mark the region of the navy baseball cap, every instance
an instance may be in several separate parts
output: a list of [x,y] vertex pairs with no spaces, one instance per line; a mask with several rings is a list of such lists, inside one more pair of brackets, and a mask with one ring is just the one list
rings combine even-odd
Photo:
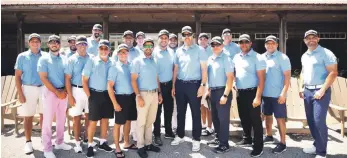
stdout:
[[98,47],[105,46],[109,48],[110,48],[110,42],[107,40],[104,39],[100,40]]
[[76,44],[78,44],[83,43],[88,44],[87,41],[87,40],[86,36],[82,35],[81,35],[77,37],[76,40]]

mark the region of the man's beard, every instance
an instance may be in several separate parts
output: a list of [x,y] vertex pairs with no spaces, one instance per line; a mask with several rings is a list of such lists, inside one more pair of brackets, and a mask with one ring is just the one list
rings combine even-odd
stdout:
[[100,36],[100,34],[98,33],[94,33],[94,37],[97,38],[101,37]]
[[59,54],[59,49],[54,50],[50,48],[49,47],[50,52],[51,52],[55,55]]
[[73,46],[71,46],[70,49],[72,51],[76,51],[77,49],[77,47]]

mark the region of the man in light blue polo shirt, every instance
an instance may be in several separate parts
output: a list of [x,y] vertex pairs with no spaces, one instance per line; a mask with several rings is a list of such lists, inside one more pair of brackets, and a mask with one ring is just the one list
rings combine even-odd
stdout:
[[98,45],[101,38],[103,32],[102,31],[102,25],[98,24],[95,24],[93,27],[92,32],[92,36],[88,38],[87,39],[88,46],[87,53],[93,54],[94,56],[98,56]]
[[48,53],[41,51],[41,38],[39,34],[34,33],[30,34],[28,40],[29,50],[23,52],[18,55],[14,68],[15,70],[15,74],[16,86],[18,94],[18,101],[23,104],[18,109],[19,116],[24,116],[24,132],[26,139],[24,150],[25,154],[32,154],[33,150],[31,139],[32,127],[33,117],[36,113],[37,110],[40,115],[40,125],[42,129],[43,108],[42,101],[42,83],[36,70],[37,64],[40,57]]
[[[88,128],[89,122],[88,115],[89,111],[88,104],[88,98],[82,87],[82,71],[87,61],[91,58],[92,54],[87,54],[87,38],[84,36],[78,36],[76,44],[77,48],[77,52],[68,58],[67,68],[65,70],[65,85],[68,95],[68,101],[70,106],[73,106],[69,109],[69,113],[73,118],[73,123],[75,142],[76,140],[74,149],[76,153],[82,153],[82,149],[80,140],[81,130],[81,117],[84,110],[85,122],[85,132]],[[87,132],[83,137],[85,142],[87,142],[86,136]]]
[[[241,121],[244,133],[242,141],[235,144],[241,146],[245,146],[252,145],[252,141],[253,139],[253,150],[251,153],[251,157],[256,157],[260,156],[263,152],[263,130],[261,116],[261,99],[264,87],[265,79],[266,62],[262,56],[256,52],[251,48],[252,44],[250,36],[248,34],[244,34],[239,37],[239,43],[241,51],[234,56],[233,61],[235,66],[236,74],[236,84],[238,96],[237,99],[238,110]],[[253,128],[254,138],[252,139],[251,132]]]
[[154,47],[154,43],[152,39],[148,38],[144,40],[144,44],[143,48],[144,54],[138,57],[132,62],[131,67],[131,76],[132,86],[134,91],[136,95],[136,102],[138,115],[137,120],[137,129],[136,127],[137,139],[138,155],[142,158],[148,158],[147,150],[148,151],[160,152],[160,148],[153,145],[152,142],[152,126],[155,121],[157,113],[158,105],[162,103],[162,97],[160,88],[159,83],[159,79],[158,75],[157,66],[153,57],[152,52]]
[[[210,108],[208,99],[207,94],[208,96],[208,84],[205,88],[205,93],[202,97],[201,102],[201,111],[202,127],[203,131],[202,132],[202,136],[208,136],[213,134],[214,132],[214,130],[212,128],[212,120]],[[200,33],[199,36],[198,41],[199,47],[201,47],[207,55],[209,58],[213,54],[211,46],[209,46],[209,37],[207,33]]]
[[39,74],[41,80],[44,85],[43,90],[43,99],[44,103],[43,112],[43,119],[42,134],[44,150],[44,157],[49,158],[56,158],[53,152],[52,139],[52,124],[54,117],[56,121],[56,142],[54,148],[57,149],[69,150],[73,147],[64,143],[64,127],[66,118],[67,102],[67,96],[65,88],[65,82],[64,71],[66,67],[67,61],[66,57],[59,54],[60,44],[60,37],[56,35],[51,35],[48,39],[49,54],[42,56],[39,60],[37,66],[37,70]]
[[176,34],[170,33],[169,38],[169,48],[171,48],[175,53],[178,48],[178,38]]
[[303,87],[300,93],[300,97],[305,99],[304,100],[306,116],[311,133],[314,140],[313,146],[303,149],[304,152],[310,154],[316,154],[316,158],[321,158],[326,156],[327,152],[328,133],[328,129],[326,123],[327,112],[328,110],[331,98],[331,91],[330,87],[336,79],[337,75],[337,63],[336,56],[330,50],[323,47],[318,44],[320,39],[316,30],[310,30],[305,33],[304,40],[305,44],[307,45],[308,49],[302,56],[301,61],[302,65],[302,69],[300,87]]
[[234,56],[241,51],[240,47],[236,43],[232,42],[232,37],[231,30],[227,28],[222,31],[222,37],[224,41],[224,49],[228,51],[229,55],[229,56],[232,60]]
[[67,58],[71,56],[75,53],[77,49],[76,44],[76,36],[73,35],[69,37],[68,38],[69,49],[64,52],[61,52],[61,54],[66,56]]
[[266,61],[267,66],[266,71],[266,77],[265,86],[263,94],[263,98],[262,111],[265,116],[266,128],[266,137],[264,138],[264,142],[274,142],[274,137],[273,139],[272,133],[273,113],[277,121],[277,125],[279,126],[279,130],[281,141],[277,145],[272,151],[274,153],[281,153],[286,151],[286,143],[285,139],[286,133],[286,124],[285,120],[287,115],[286,106],[286,98],[288,89],[290,85],[291,71],[291,66],[290,61],[286,54],[282,53],[277,50],[278,46],[278,41],[276,37],[272,35],[265,38],[265,44],[266,52],[262,55]]
[[186,115],[187,105],[189,103],[192,114],[193,126],[193,134],[192,151],[196,152],[200,150],[200,139],[202,127],[201,122],[201,98],[204,93],[205,95],[205,88],[207,80],[207,54],[198,45],[194,43],[193,38],[193,32],[190,26],[184,26],[181,31],[184,42],[184,45],[178,49],[175,55],[174,62],[173,84],[172,95],[176,97],[177,109],[178,114],[177,115],[178,122],[177,135],[170,145],[178,145],[184,141],[183,137],[185,136],[185,119]]
[[137,45],[136,45],[135,49],[136,47],[137,49],[142,51],[143,47],[144,40],[146,37],[145,33],[141,31],[137,32],[135,36]]
[[164,110],[164,114],[165,138],[174,140],[175,136],[172,130],[172,126],[171,121],[172,123],[173,106],[174,102],[171,94],[172,88],[172,80],[174,61],[173,63],[174,57],[174,51],[168,47],[169,36],[169,32],[166,30],[161,30],[158,35],[158,41],[159,45],[154,48],[153,55],[155,62],[156,60],[160,84],[160,86],[163,98],[163,104],[159,104],[156,117],[156,121],[154,123],[154,128],[153,132],[154,136],[154,142],[153,140],[154,145],[162,146],[162,142],[160,134],[161,129],[161,117],[162,107]]
[[99,143],[98,148],[107,152],[112,152],[113,150],[107,143],[107,138],[108,120],[114,118],[114,111],[111,100],[108,94],[107,87],[108,72],[110,67],[111,67],[114,61],[109,58],[110,48],[110,42],[107,40],[100,40],[98,50],[99,54],[96,56],[88,60],[82,72],[82,85],[85,92],[88,97],[89,105],[89,112],[88,119],[89,117],[88,138],[88,144],[87,157],[94,157],[93,139],[95,132],[97,123],[100,119],[101,129],[101,136]]
[[109,69],[108,74],[108,93],[112,101],[115,112],[114,138],[114,142],[116,147],[116,157],[124,157],[124,154],[121,149],[119,143],[120,134],[121,126],[124,125],[124,149],[137,149],[136,144],[130,144],[129,138],[131,121],[137,119],[137,113],[135,97],[131,84],[131,76],[128,59],[127,60],[128,54],[128,48],[126,44],[122,44],[117,47],[116,52],[118,56],[118,62],[117,60],[113,66]]
[[213,55],[208,58],[208,79],[211,101],[211,108],[213,124],[217,134],[215,139],[206,143],[209,145],[216,145],[217,147],[213,149],[214,152],[219,153],[224,153],[230,150],[229,143],[228,144],[229,136],[230,112],[232,97],[231,89],[232,89],[234,77],[234,68],[233,64],[228,56],[224,52],[223,45],[223,41],[221,37],[217,36],[212,38],[211,42],[211,46],[213,51]]

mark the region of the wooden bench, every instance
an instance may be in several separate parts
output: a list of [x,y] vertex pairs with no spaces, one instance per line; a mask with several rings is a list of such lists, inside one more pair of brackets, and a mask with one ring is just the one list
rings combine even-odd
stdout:
[[[344,137],[344,132],[345,126],[344,126],[346,119],[345,120],[346,115],[345,111],[347,111],[347,81],[345,78],[341,77],[337,77],[337,78],[331,87],[332,92],[331,101],[330,105],[329,105],[332,110],[337,110],[339,115],[337,119],[339,120],[341,128],[341,136]],[[335,113],[331,114],[334,115],[334,114]]]

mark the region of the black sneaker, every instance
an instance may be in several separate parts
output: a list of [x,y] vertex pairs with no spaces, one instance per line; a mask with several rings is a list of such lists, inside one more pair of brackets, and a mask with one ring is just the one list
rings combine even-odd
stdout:
[[220,143],[220,141],[216,138],[207,142],[207,145],[213,147],[218,147]]
[[155,136],[153,142],[154,145],[157,146],[162,146],[163,144],[160,136]]
[[139,148],[137,151],[138,155],[142,158],[147,158],[148,156],[148,155],[145,149],[147,147],[141,147],[143,148]]
[[100,145],[100,143],[98,147],[100,150],[103,150],[107,152],[113,152],[113,149],[106,143],[108,142],[104,142],[104,143]]
[[274,139],[273,136],[265,136],[264,139],[264,143],[274,143]]
[[263,150],[260,151],[254,150],[251,152],[251,157],[259,157],[263,154]]
[[88,146],[86,157],[89,158],[93,158],[94,156],[94,148],[90,146],[89,148]]
[[164,137],[164,138],[169,139],[174,139],[175,138],[175,134],[173,133],[169,134],[165,134]]
[[213,152],[221,154],[224,153],[228,152],[230,149],[230,147],[228,146],[219,146],[215,148],[214,147]]
[[286,151],[286,145],[281,143],[278,143],[276,147],[272,150],[273,153],[278,154],[283,152]]
[[146,147],[145,150],[147,151],[160,152],[160,148],[155,146],[152,144],[145,146]]
[[237,146],[248,146],[252,145],[252,142],[250,141],[245,140],[247,139],[242,139],[241,141],[236,143]]

